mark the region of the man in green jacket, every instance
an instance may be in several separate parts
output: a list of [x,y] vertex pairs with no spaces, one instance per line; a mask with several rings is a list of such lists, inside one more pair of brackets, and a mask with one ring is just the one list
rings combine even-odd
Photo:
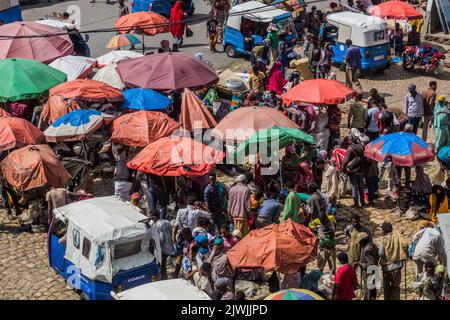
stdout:
[[266,40],[267,40],[271,50],[272,64],[277,60],[278,54],[278,48],[280,40],[279,39],[279,31],[276,25],[272,23],[271,23],[268,28],[268,34]]

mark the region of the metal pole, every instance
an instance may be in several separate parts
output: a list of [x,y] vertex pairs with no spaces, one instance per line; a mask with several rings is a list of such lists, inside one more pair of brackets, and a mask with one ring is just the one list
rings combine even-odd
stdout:
[[404,288],[405,294],[404,292],[405,298],[406,301],[407,299],[407,260],[405,260],[405,265],[404,280],[405,284],[404,282]]
[[145,55],[145,36],[143,32],[142,35],[142,54]]

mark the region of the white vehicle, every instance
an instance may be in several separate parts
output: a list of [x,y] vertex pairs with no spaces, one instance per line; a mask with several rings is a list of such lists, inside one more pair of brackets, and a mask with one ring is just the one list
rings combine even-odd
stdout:
[[159,237],[156,228],[140,210],[114,196],[107,196],[77,202],[55,209],[48,237],[48,253],[50,266],[67,280],[68,284],[81,293],[81,298],[94,300],[101,299],[111,299],[110,292],[127,289],[157,280],[159,272],[158,264],[161,260],[161,255]]
[[183,279],[172,279],[170,280],[164,280],[152,283],[145,284],[134,288],[117,293],[111,292],[112,297],[116,300],[212,300],[205,292]]

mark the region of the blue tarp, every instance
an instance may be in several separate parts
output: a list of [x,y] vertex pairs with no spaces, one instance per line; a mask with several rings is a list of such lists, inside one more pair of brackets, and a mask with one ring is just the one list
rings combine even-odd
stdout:
[[0,11],[0,20],[3,20],[5,24],[10,23],[17,21],[22,21],[22,11],[20,6],[18,5],[2,11]]

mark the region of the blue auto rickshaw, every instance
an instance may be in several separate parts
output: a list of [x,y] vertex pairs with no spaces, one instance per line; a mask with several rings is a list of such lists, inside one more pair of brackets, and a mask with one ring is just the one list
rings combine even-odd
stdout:
[[[131,4],[132,12],[152,11],[167,17],[171,17],[170,16],[171,9],[176,1],[177,0],[133,0]],[[189,16],[193,15],[195,11],[195,7],[192,0],[182,0],[183,6],[183,11]]]
[[2,20],[5,24],[23,20],[22,17],[22,11],[20,5],[19,0],[0,0],[0,20]]
[[58,274],[64,277],[68,285],[80,294],[80,298],[84,300],[112,300],[111,291],[115,293],[158,280],[159,274],[158,262],[162,261],[159,238],[155,225],[149,223],[147,217],[129,203],[113,196],[108,196],[79,201],[53,210],[54,215],[49,230],[47,240],[49,264]]
[[348,12],[342,12],[330,14],[326,18],[328,23],[337,28],[331,32],[324,32],[323,36],[325,40],[330,42],[334,54],[332,61],[338,65],[344,62],[347,49],[346,42],[348,39],[352,40],[352,44],[360,48],[362,58],[361,63],[361,71],[378,70],[383,71],[390,65],[389,50],[389,44],[387,24],[385,20],[375,17],[347,11]]
[[263,3],[255,1],[250,1],[231,7],[229,15],[224,27],[224,31],[223,42],[226,54],[231,57],[235,57],[239,54],[250,55],[254,45],[262,42],[267,35],[267,29],[270,23],[274,23],[286,36],[286,43],[288,47],[293,47],[297,41],[297,35],[291,13],[274,7],[269,7]]

